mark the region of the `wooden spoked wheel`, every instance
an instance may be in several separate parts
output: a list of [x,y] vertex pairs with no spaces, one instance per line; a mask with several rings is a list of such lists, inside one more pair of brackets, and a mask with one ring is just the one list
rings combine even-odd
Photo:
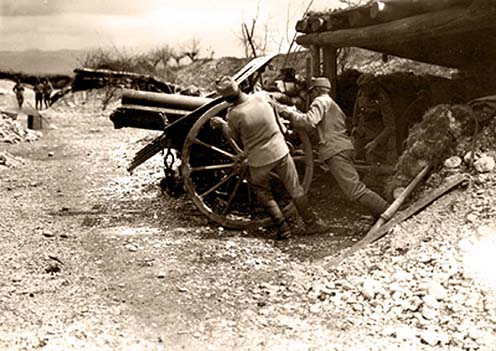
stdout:
[[[249,181],[249,170],[246,157],[243,151],[232,138],[224,134],[221,128],[213,129],[210,124],[210,120],[215,116],[224,118],[229,104],[224,102],[213,107],[199,118],[192,127],[185,140],[182,153],[182,163],[181,168],[185,189],[197,208],[211,220],[225,227],[240,229],[270,225],[271,221],[264,209],[257,201],[255,192]],[[297,168],[303,188],[307,192],[310,186],[313,174],[313,159],[311,143],[307,134],[301,131],[287,133],[286,139]],[[286,216],[294,207],[289,196],[275,173],[271,173],[271,191]]]

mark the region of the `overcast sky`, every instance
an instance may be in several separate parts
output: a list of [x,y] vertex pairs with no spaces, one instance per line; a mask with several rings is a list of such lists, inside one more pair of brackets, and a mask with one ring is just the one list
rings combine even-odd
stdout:
[[[165,44],[176,46],[194,39],[198,40],[204,56],[213,51],[215,56],[243,56],[243,50],[237,38],[240,32],[240,26],[243,21],[248,22],[255,16],[258,3],[260,10],[258,21],[260,25],[269,25],[273,50],[277,51],[281,39],[287,45],[285,38],[293,36],[295,23],[302,15],[311,0],[140,0],[0,0],[0,50],[15,50],[38,49],[46,50],[69,49],[85,49],[111,46],[144,49],[155,47]],[[332,8],[338,6],[339,0],[313,0],[312,9],[318,10]]]

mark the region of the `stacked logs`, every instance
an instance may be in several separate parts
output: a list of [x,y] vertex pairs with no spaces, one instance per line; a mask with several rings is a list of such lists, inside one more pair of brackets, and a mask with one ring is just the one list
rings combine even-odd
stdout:
[[304,34],[319,32],[334,31],[342,29],[361,27],[388,22],[424,13],[438,11],[452,7],[459,6],[468,6],[473,0],[438,0],[434,1],[430,0],[375,0],[365,5],[352,7],[342,10],[335,10],[324,12],[308,12],[303,19],[299,20],[296,25],[296,31]]
[[111,85],[148,91],[172,94],[180,90],[178,86],[153,76],[140,74],[132,72],[115,71],[104,69],[96,69],[83,68],[79,69],[75,69],[75,78],[72,87],[73,91],[85,90],[98,88],[102,88],[106,86]]

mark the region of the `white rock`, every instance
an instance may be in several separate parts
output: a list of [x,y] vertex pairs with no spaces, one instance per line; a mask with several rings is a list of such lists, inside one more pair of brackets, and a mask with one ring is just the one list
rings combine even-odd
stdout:
[[442,285],[437,282],[431,282],[428,287],[427,291],[429,295],[431,295],[436,299],[441,301],[445,299],[447,296],[447,290]]
[[439,338],[439,334],[435,331],[430,329],[428,329],[421,332],[420,335],[421,340],[431,346],[434,346],[438,344],[440,340]]
[[483,155],[476,161],[475,160],[474,166],[477,171],[481,173],[484,173],[493,171],[496,165],[495,161],[491,156]]
[[476,327],[475,326],[471,326],[468,331],[468,336],[473,339],[476,340],[480,339],[483,335],[482,331]]
[[364,282],[362,287],[361,292],[367,299],[372,299],[375,297],[376,291],[376,282],[373,280],[369,278],[366,278]]
[[394,330],[394,334],[396,338],[403,341],[404,340],[411,340],[416,338],[417,332],[414,328],[411,327],[406,325],[402,325]]
[[408,310],[413,312],[417,311],[422,303],[422,300],[417,296],[412,296],[412,297],[403,303],[402,306],[404,310]]
[[126,246],[127,250],[131,252],[136,252],[138,249],[135,245],[129,244],[127,245]]
[[436,310],[432,308],[428,307],[424,305],[421,310],[421,313],[424,318],[428,320],[432,320],[436,318],[438,314]]
[[413,279],[413,275],[410,273],[403,271],[397,271],[393,276],[393,280],[400,281],[409,281]]
[[445,160],[444,165],[447,168],[455,168],[459,167],[462,163],[462,159],[460,157],[456,156],[453,156]]
[[437,298],[432,295],[425,295],[423,298],[424,305],[428,307],[433,309],[437,309],[439,307],[439,303],[437,299]]
[[314,314],[316,314],[320,312],[321,310],[321,304],[317,303],[310,306],[310,312]]

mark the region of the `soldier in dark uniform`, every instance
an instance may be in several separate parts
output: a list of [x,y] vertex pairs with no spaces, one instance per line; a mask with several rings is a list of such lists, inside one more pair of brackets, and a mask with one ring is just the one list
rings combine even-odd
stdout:
[[20,81],[21,80],[17,79],[15,84],[12,90],[14,91],[18,104],[19,108],[22,108],[23,103],[24,99],[24,87]]
[[353,116],[352,136],[356,152],[356,158],[372,162],[393,164],[396,161],[398,153],[396,142],[396,123],[395,114],[388,94],[375,78],[369,75],[362,75],[358,80],[358,84],[360,88],[356,101]]

